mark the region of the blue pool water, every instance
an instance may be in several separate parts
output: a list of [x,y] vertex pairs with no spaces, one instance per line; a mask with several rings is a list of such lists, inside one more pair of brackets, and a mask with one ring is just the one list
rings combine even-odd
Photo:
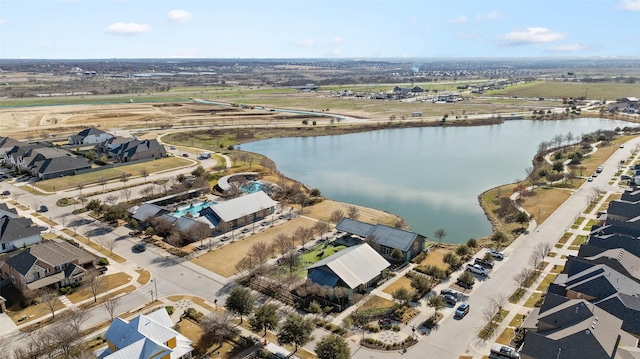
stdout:
[[241,187],[240,188],[241,191],[247,193],[254,193],[261,190],[267,194],[271,194],[273,192],[271,188],[269,186],[258,181],[251,181]]
[[209,202],[205,202],[194,204],[180,208],[180,209],[172,214],[172,215],[176,217],[180,217],[184,216],[188,213],[189,213],[194,216],[197,216],[199,212],[203,209],[212,205],[216,204],[216,202],[210,201]]

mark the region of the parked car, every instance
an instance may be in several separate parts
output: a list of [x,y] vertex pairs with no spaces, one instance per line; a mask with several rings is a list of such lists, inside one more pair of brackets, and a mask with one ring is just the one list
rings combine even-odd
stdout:
[[138,243],[133,246],[133,250],[136,252],[144,252],[146,249],[146,243]]
[[486,252],[488,253],[493,257],[497,259],[503,259],[504,257],[504,253],[499,251],[495,249],[490,249]]
[[473,288],[473,284],[470,284],[459,280],[455,283],[459,286],[465,289],[471,289]]
[[457,304],[457,298],[452,295],[448,294],[442,296],[443,299],[446,304],[454,306]]
[[627,180],[631,179],[631,176],[624,174],[619,177],[623,180]]
[[101,274],[103,274],[109,269],[105,266],[101,266],[103,267],[97,267],[96,270]]
[[11,194],[10,191],[6,190],[2,192],[2,195],[7,196]]
[[440,295],[444,296],[445,295],[450,295],[456,298],[457,299],[459,299],[462,294],[459,292],[455,290],[448,288],[446,288],[441,290]]
[[460,304],[456,310],[455,313],[454,318],[462,318],[468,314],[470,307],[471,306],[467,303],[465,302],[461,304]]
[[378,324],[381,325],[388,325],[392,324],[392,320],[389,318],[382,318],[378,320]]
[[189,157],[189,154],[187,153],[183,153],[182,156],[185,157]]
[[48,212],[48,207],[44,205],[41,205],[39,209],[38,208],[38,212]]
[[474,263],[483,267],[487,269],[493,269],[494,265],[494,264],[492,261],[484,259],[479,258],[475,258],[474,261]]
[[487,269],[479,265],[475,264],[468,264],[465,270],[475,274],[482,276],[486,276],[485,277],[489,275],[489,273]]
[[586,180],[589,182],[593,182],[593,177],[590,177]]
[[498,344],[495,344],[491,349],[489,357],[491,359],[519,359],[520,356],[516,349]]

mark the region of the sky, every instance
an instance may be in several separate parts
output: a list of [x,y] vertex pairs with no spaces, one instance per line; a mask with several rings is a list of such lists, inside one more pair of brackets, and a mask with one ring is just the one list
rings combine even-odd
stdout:
[[208,58],[405,58],[428,57],[640,57],[640,0],[0,0],[0,58],[9,59]]

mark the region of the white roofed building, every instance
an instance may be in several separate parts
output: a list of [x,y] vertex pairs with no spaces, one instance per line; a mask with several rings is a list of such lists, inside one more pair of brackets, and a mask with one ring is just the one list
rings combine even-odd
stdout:
[[99,359],[148,359],[152,358],[163,359],[172,359],[191,358],[192,346],[192,341],[176,331],[172,328],[173,324],[165,308],[161,308],[147,315],[140,315],[129,321],[116,317],[104,335],[107,342],[108,347],[95,353]]
[[200,211],[200,215],[206,218],[217,228],[223,222],[228,224],[232,228],[238,228],[262,219],[271,214],[274,213],[277,202],[273,200],[263,191],[259,191],[223,202],[215,204]]
[[318,262],[307,268],[308,272],[307,276],[311,281],[320,285],[332,287],[340,286],[348,288],[353,292],[361,292],[373,285],[381,278],[383,273],[391,265],[383,257],[370,246],[366,243],[344,249]]

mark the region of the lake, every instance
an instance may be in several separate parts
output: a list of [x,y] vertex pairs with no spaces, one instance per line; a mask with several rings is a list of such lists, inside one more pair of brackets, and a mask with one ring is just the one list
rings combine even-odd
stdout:
[[600,129],[612,130],[630,124],[622,121],[585,118],[557,121],[540,121],[518,120],[496,125],[472,127],[428,127],[384,130],[335,136],[278,138],[242,144],[240,149],[262,154],[272,159],[283,174],[313,188],[318,188],[325,197],[340,201],[384,210],[405,218],[411,230],[434,240],[434,231],[441,228],[448,233],[443,242],[464,243],[470,238],[489,236],[493,230],[476,197],[485,190],[526,177],[525,169],[530,166],[540,143],[571,132],[575,138]]

